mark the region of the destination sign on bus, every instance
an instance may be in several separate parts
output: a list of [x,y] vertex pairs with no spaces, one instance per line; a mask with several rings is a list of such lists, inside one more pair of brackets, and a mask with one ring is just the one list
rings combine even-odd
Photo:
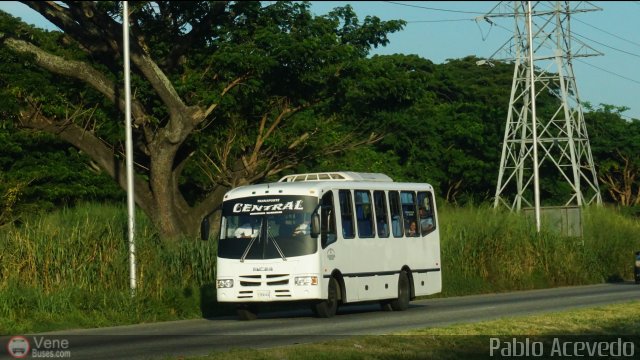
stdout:
[[287,210],[304,210],[303,203],[302,199],[297,201],[291,201],[284,203],[272,204],[268,205],[254,204],[240,203],[236,203],[233,208],[233,213],[249,213],[256,214],[254,213],[265,214],[282,213],[282,211]]
[[311,212],[317,203],[317,199],[309,197],[291,196],[284,196],[275,198],[261,198],[257,197],[249,198],[245,198],[237,202],[226,202],[224,208],[224,213],[228,215],[260,215],[279,214],[293,212]]

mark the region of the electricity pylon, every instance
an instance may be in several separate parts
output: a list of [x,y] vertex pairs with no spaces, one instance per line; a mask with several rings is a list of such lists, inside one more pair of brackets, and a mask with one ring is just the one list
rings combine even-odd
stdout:
[[[515,52],[510,59],[515,65],[494,204],[496,208],[502,203],[512,210],[519,211],[523,205],[536,207],[538,223],[540,202],[539,173],[546,178],[555,177],[558,183],[567,183],[572,194],[564,206],[574,205],[581,206],[595,202],[601,205],[601,197],[587,132],[572,65],[572,59],[578,57],[601,55],[586,44],[572,37],[570,30],[571,14],[588,11],[601,10],[587,2],[515,2],[506,12],[504,1],[482,18],[492,24],[491,18],[512,16],[515,20],[515,35],[488,60],[479,63],[490,62],[497,53],[504,51]],[[559,101],[549,101],[549,95],[556,97]],[[544,105],[537,104],[537,99],[543,99]]]

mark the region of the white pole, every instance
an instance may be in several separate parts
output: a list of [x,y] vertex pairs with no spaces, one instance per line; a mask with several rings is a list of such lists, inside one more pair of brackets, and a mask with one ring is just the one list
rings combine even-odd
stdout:
[[132,137],[131,114],[130,68],[129,47],[129,28],[128,1],[123,1],[123,37],[124,59],[125,97],[125,103],[126,157],[127,193],[128,217],[129,253],[130,267],[130,287],[132,296],[135,295],[136,285],[135,237],[135,197],[133,175],[133,158]]
[[534,68],[534,58],[533,54],[534,50],[532,42],[533,37],[532,18],[532,13],[531,2],[527,1],[528,11],[528,33],[530,73],[530,79],[531,107],[532,121],[533,151],[534,173],[534,195],[535,209],[536,229],[539,234],[541,226],[540,213],[540,201],[538,160],[537,147],[537,129],[536,106],[535,81]]

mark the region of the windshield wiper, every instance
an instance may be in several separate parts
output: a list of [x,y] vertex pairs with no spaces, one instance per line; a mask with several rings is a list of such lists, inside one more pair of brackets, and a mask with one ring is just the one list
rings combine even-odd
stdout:
[[283,260],[283,261],[287,261],[287,259],[276,241],[275,237],[273,236],[269,230],[270,230],[270,227],[267,227],[267,243],[268,245],[268,240],[271,239],[274,245],[274,246],[280,255]]
[[258,233],[251,231],[256,234],[255,235],[254,237],[253,234],[250,242],[244,252],[241,258],[240,257],[240,262],[244,262],[244,261],[256,239],[260,236],[262,228],[262,221]]

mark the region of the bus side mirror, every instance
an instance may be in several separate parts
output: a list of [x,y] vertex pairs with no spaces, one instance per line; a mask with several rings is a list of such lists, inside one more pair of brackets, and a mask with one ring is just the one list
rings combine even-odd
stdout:
[[310,233],[313,238],[315,238],[319,236],[321,226],[320,225],[320,215],[316,212],[314,212],[311,218],[311,231]]

